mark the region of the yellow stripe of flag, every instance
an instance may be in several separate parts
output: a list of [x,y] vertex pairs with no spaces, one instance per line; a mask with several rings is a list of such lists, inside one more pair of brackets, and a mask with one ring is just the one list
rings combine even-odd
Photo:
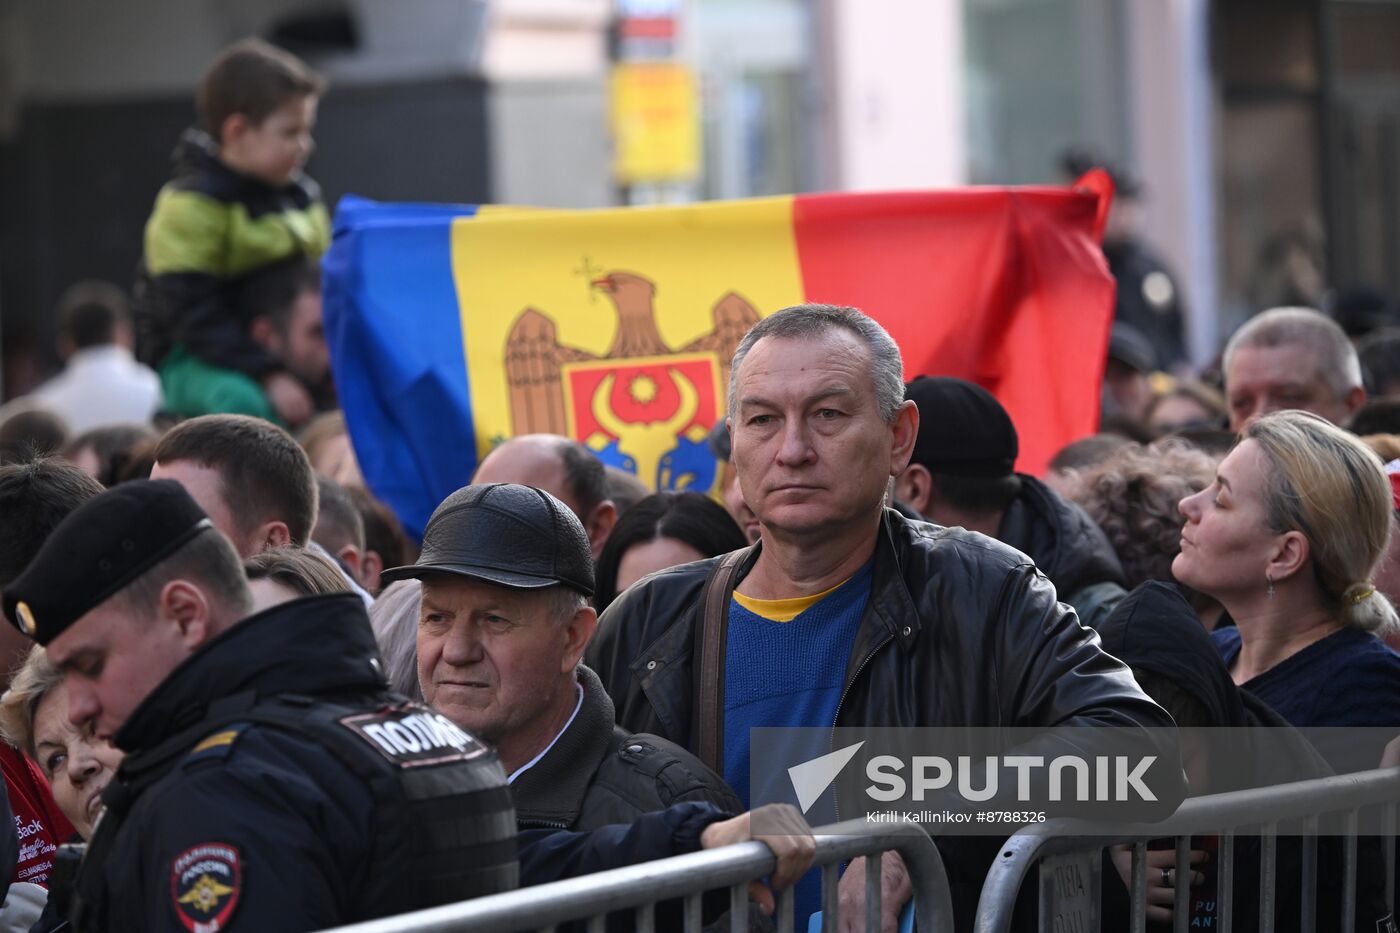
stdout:
[[[454,223],[451,249],[478,445],[481,455],[508,436],[541,431],[565,434],[590,445],[612,463],[622,457],[650,487],[687,468],[674,454],[680,437],[696,443],[723,413],[728,360],[737,341],[759,315],[805,300],[793,230],[791,197],[663,208],[572,211],[499,209]],[[696,489],[710,489],[716,476],[697,472]]]

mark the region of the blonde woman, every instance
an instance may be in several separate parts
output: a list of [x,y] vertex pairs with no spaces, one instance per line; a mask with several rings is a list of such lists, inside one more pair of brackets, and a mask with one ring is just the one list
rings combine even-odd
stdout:
[[[101,793],[114,774],[124,755],[108,743],[95,740],[89,730],[76,728],[68,721],[68,695],[60,674],[49,664],[43,647],[33,646],[0,702],[0,730],[6,740],[22,749],[37,763],[50,784],[54,800],[82,839],[89,839],[102,808]],[[0,925],[5,929],[30,929],[36,933],[68,929],[63,899],[57,898],[33,905],[36,914],[23,927],[12,923],[12,903],[7,899]]]
[[98,741],[86,730],[77,728],[69,722],[67,692],[60,675],[49,663],[43,648],[34,646],[0,701],[0,728],[6,739],[29,754],[49,780],[55,801],[83,839],[89,838],[101,808],[101,791],[111,779],[124,754],[105,741]]
[[[1236,624],[1213,634],[1233,679],[1298,727],[1390,726],[1400,721],[1400,657],[1375,636],[1396,626],[1396,610],[1370,579],[1386,546],[1391,516],[1391,491],[1378,457],[1352,436],[1309,412],[1285,411],[1267,415],[1245,426],[1240,444],[1221,463],[1211,486],[1179,503],[1186,521],[1173,570],[1177,580],[1220,601]],[[1385,741],[1333,735],[1317,738],[1318,749],[1338,772],[1377,767]]]

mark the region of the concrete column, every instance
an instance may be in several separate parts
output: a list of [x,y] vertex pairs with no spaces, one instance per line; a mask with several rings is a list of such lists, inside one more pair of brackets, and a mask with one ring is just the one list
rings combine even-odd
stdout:
[[1198,366],[1212,358],[1223,335],[1217,333],[1218,276],[1212,79],[1209,58],[1209,0],[1129,0],[1128,32],[1131,93],[1129,109],[1137,164],[1148,189],[1142,211],[1142,231],[1173,267],[1187,307],[1188,353]]

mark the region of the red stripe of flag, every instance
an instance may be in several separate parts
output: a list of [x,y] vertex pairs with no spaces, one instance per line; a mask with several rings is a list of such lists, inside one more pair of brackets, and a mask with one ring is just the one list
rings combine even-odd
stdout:
[[902,348],[907,379],[922,374],[955,376],[976,381],[994,393],[1011,414],[1020,438],[1019,470],[1038,475],[1061,446],[1096,429],[1103,366],[1113,311],[1114,286],[1099,245],[1107,191],[1021,188],[851,196],[833,195],[797,196],[794,205],[794,231],[806,296],[809,301],[853,305],[880,321]]

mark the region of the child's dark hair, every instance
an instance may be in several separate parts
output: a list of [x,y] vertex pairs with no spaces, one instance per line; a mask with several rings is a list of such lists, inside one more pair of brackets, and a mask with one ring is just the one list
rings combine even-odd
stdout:
[[217,140],[225,122],[231,115],[242,114],[254,126],[258,126],[280,107],[293,99],[324,94],[325,80],[295,56],[260,39],[246,39],[224,49],[209,66],[199,87],[196,102],[202,126]]

